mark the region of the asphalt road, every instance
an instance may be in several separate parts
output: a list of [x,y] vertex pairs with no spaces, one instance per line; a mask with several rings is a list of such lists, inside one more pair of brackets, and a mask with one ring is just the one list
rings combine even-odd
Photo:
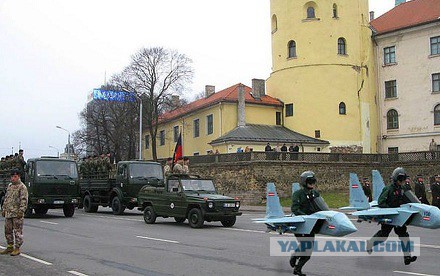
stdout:
[[[60,210],[50,210],[47,216],[25,219],[23,254],[17,257],[0,256],[0,275],[208,275],[293,275],[287,257],[271,257],[269,253],[269,238],[276,235],[265,233],[265,226],[252,223],[251,219],[263,217],[264,213],[246,212],[239,218],[233,228],[223,228],[219,222],[205,224],[203,229],[192,229],[186,222],[180,226],[171,219],[158,218],[155,225],[145,225],[142,215],[139,211],[128,211],[122,216],[111,215],[110,209],[100,207],[98,213],[89,214],[77,209],[73,218],[65,218]],[[303,270],[308,275],[440,275],[440,231],[409,227],[410,235],[421,237],[421,255],[417,261],[409,266],[404,266],[402,257],[313,257]],[[346,238],[371,237],[379,228],[377,224],[355,224],[360,230]],[[0,229],[4,228],[4,219],[0,218]],[[0,245],[4,248],[5,242],[2,234]]]

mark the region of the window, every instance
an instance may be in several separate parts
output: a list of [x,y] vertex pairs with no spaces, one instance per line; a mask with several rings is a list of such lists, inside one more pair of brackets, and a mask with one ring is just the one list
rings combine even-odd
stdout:
[[386,81],[385,84],[385,98],[396,98],[397,96],[397,91],[396,80],[392,80],[390,81]]
[[432,55],[436,55],[440,54],[440,36],[436,36],[438,37],[434,37],[430,38],[431,54]]
[[281,125],[281,112],[276,112],[276,125]]
[[195,156],[199,156],[200,155],[199,152],[194,152],[193,155]]
[[345,39],[341,37],[341,38],[338,39],[338,54],[342,55],[346,55],[346,43]]
[[339,114],[341,115],[345,115],[346,113],[346,106],[344,102],[341,102],[339,105]]
[[178,141],[179,135],[179,126],[174,126],[173,129],[173,141],[176,142]]
[[159,134],[160,146],[166,145],[165,144],[165,130],[161,130]]
[[290,42],[289,40],[288,47],[288,56],[289,58],[296,57],[296,42],[292,40]]
[[195,119],[193,122],[193,131],[194,137],[199,137],[199,132],[200,124],[199,119]]
[[150,141],[149,137],[151,136],[147,135],[145,137],[145,148],[148,149],[150,148],[150,144],[149,139]]
[[275,33],[277,30],[277,19],[276,15],[273,15],[272,18],[271,25],[272,29],[272,33]]
[[320,138],[321,137],[320,132],[320,130],[315,130],[315,138]]
[[434,125],[438,126],[439,124],[440,126],[440,104],[439,104],[435,106],[434,111]]
[[390,64],[396,63],[395,50],[395,46],[390,46],[392,47],[388,47],[384,48],[384,63],[385,65]]
[[333,4],[333,18],[338,18],[338,16],[337,5],[335,4]]
[[387,112],[387,129],[398,129],[399,127],[398,117],[398,113],[396,110],[392,109]]
[[209,135],[213,133],[213,115],[211,114],[207,116],[207,135]]
[[388,147],[388,154],[397,154],[398,152],[398,147]]
[[307,10],[307,18],[315,18],[315,9],[312,7],[308,7]]
[[286,117],[294,116],[293,115],[293,104],[286,104]]
[[432,74],[432,92],[440,92],[440,73],[435,73],[437,74]]

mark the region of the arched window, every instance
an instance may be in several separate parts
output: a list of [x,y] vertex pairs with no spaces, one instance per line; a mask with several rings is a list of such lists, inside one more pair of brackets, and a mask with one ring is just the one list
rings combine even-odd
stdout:
[[339,114],[341,115],[345,115],[346,113],[346,106],[344,102],[341,102],[339,105]]
[[315,9],[312,7],[308,7],[307,10],[307,18],[315,18]]
[[434,111],[434,125],[440,125],[440,104],[439,104],[435,106]]
[[398,129],[399,127],[398,117],[398,113],[396,110],[392,109],[387,112],[387,129]]
[[288,47],[288,56],[289,58],[296,57],[296,42],[292,40],[290,42],[289,40]]
[[272,33],[276,32],[277,30],[277,18],[275,14],[272,16],[271,25],[272,29]]
[[342,55],[346,55],[346,43],[345,39],[341,37],[341,38],[338,39],[338,54]]
[[338,18],[338,14],[337,5],[335,4],[333,4],[333,18]]

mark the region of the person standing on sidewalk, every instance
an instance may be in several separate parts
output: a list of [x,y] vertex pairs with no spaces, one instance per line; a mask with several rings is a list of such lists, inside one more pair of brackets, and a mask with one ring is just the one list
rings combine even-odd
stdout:
[[[7,189],[2,210],[2,216],[5,217],[5,236],[7,243],[7,248],[0,252],[1,255],[9,254],[12,256],[16,256],[20,254],[20,248],[23,243],[23,236],[22,231],[23,227],[24,215],[27,208],[28,198],[28,192],[26,186],[21,182],[20,175],[20,170],[16,168],[11,170],[11,182]],[[15,238],[15,247],[14,244],[14,236]]]

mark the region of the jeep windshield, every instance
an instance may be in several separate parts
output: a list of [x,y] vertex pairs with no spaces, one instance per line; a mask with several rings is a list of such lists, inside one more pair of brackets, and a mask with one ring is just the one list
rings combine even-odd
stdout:
[[130,176],[131,178],[140,179],[142,179],[163,180],[163,173],[160,164],[137,163],[136,163],[134,164],[130,164]]
[[215,193],[216,191],[213,183],[212,180],[189,179],[181,179],[182,186],[185,191],[203,192],[210,193]]
[[69,179],[74,179],[78,178],[77,166],[75,162],[57,161],[44,160],[36,161],[36,175],[40,177],[48,177],[58,179],[68,178]]

